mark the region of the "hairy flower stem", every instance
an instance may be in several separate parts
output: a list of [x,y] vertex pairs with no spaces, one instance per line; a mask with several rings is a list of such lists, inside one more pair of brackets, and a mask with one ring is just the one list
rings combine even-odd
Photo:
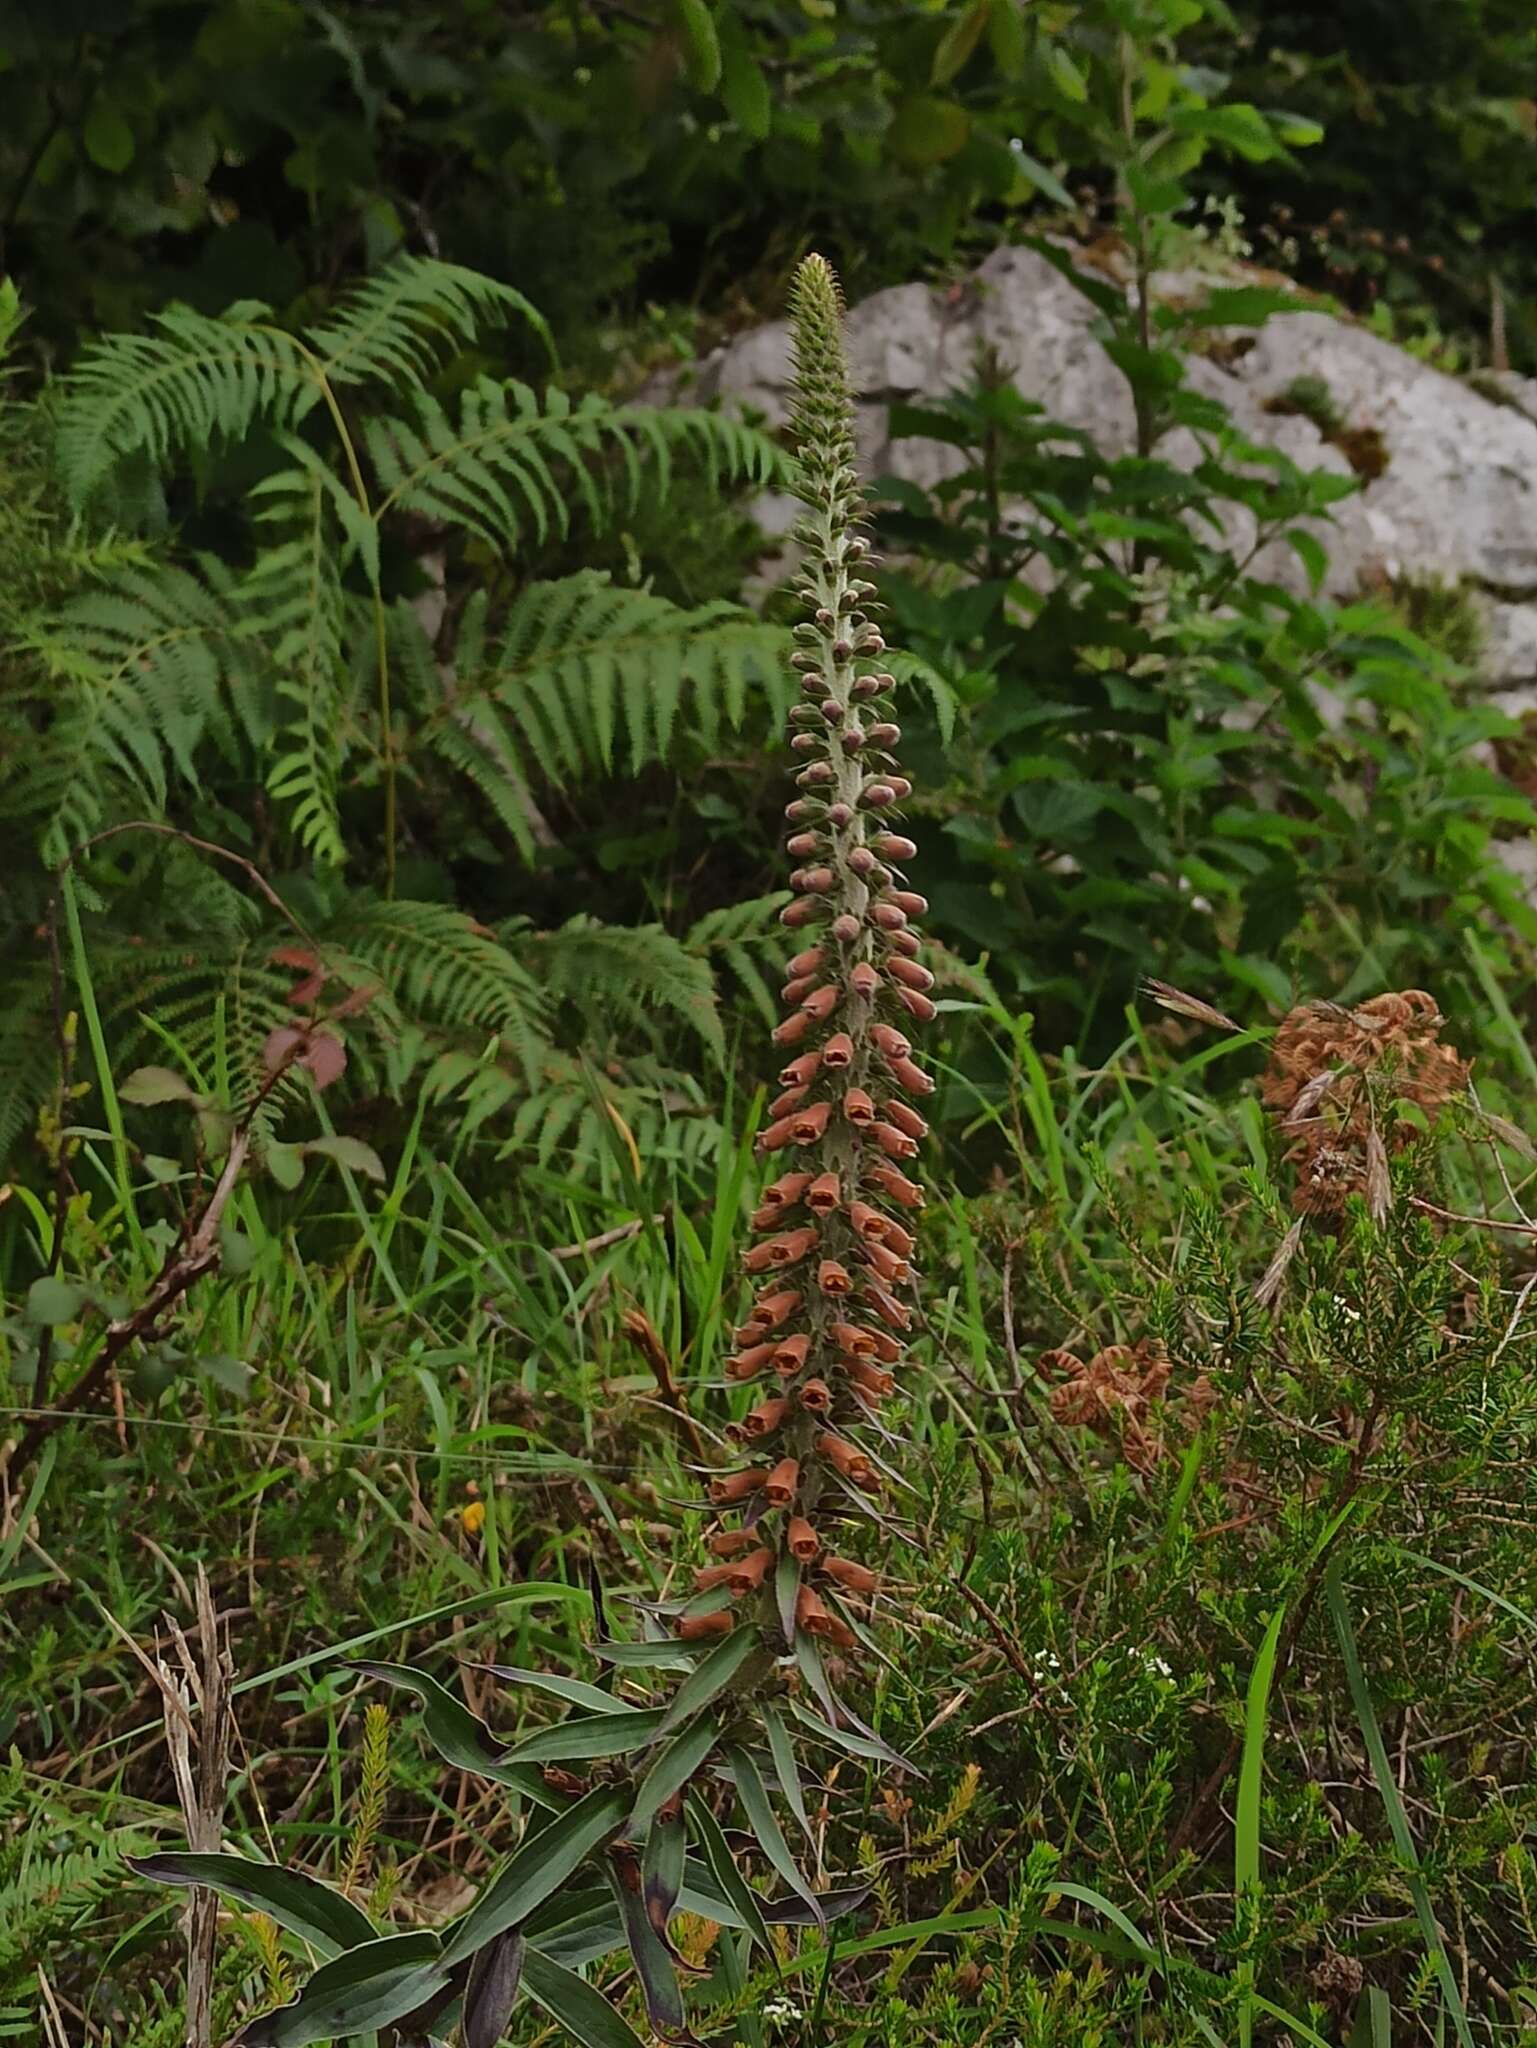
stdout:
[[[857,1639],[844,1609],[875,1589],[875,1575],[831,1546],[837,1525],[871,1518],[880,1460],[866,1440],[889,1435],[878,1420],[912,1315],[902,1298],[912,1284],[913,1235],[901,1217],[922,1204],[921,1191],[901,1171],[927,1128],[905,1099],[933,1086],[913,1061],[905,1027],[934,1015],[910,920],[927,906],[904,886],[899,866],[917,850],[891,823],[910,788],[892,753],[901,736],[886,703],[895,679],[878,665],[886,644],[876,624],[853,436],[853,411],[837,283],[827,263],[813,256],[799,268],[792,295],[795,401],[791,422],[799,446],[804,619],[796,631],[801,700],[791,711],[790,748],[803,762],[787,814],[797,896],[782,921],[809,942],[789,963],[783,997],[792,1009],[773,1037],[788,1057],[759,1149],[787,1168],[765,1191],[745,1267],[763,1286],[726,1369],[734,1380],[773,1379],[773,1389],[732,1432],[767,1461],[714,1482],[715,1504],[741,1510],[742,1526],[711,1539],[723,1563],[699,1574],[701,1591],[756,1602],[769,1634],[792,1648],[798,1633],[848,1647]],[[689,1633],[719,1633],[733,1625],[729,1607],[686,1618]]]

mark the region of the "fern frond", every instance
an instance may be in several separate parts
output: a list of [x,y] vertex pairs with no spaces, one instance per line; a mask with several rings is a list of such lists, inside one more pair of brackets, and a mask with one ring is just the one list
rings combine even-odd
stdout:
[[706,913],[691,927],[683,943],[689,952],[714,967],[725,966],[741,985],[770,1029],[779,1019],[781,1005],[762,968],[767,961],[777,964],[783,955],[784,932],[778,914],[789,899],[789,891],[744,901]]
[[699,1035],[717,1059],[723,1059],[725,1048],[714,980],[709,964],[656,924],[636,927],[607,925],[587,916],[577,916],[557,929],[525,941],[524,958],[537,965],[541,983],[555,996],[581,1002],[589,1018],[601,1017],[619,1031],[640,1021],[648,1009],[671,1010]]
[[154,316],[150,334],[110,334],[90,343],[66,381],[57,424],[56,453],[61,478],[75,508],[84,507],[123,457],[140,454],[159,469],[184,452],[239,442],[260,416],[283,428],[294,426],[320,397],[321,387],[302,344],[273,324],[269,307],[243,301],[216,318],[176,305]]
[[400,390],[417,389],[455,348],[472,342],[482,327],[518,314],[531,323],[554,355],[547,324],[532,303],[510,285],[464,267],[425,257],[403,255],[350,291],[327,322],[308,327],[305,336],[325,376],[336,385],[378,380]]
[[777,473],[783,459],[768,437],[737,421],[695,410],[616,407],[593,395],[575,404],[559,389],[540,396],[522,383],[481,379],[461,394],[457,422],[426,393],[416,399],[411,417],[372,418],[364,429],[370,458],[385,494],[379,513],[398,508],[466,529],[500,551],[518,548],[529,523],[538,541],[569,531],[569,499],[579,498],[596,528],[640,503],[649,473],[654,494],[666,497],[674,452],[683,448],[700,456],[713,487],[724,481],[766,483]]
[[537,779],[561,789],[614,769],[622,729],[628,773],[670,757],[682,718],[688,740],[706,750],[719,744],[724,729],[744,726],[750,710],[764,717],[784,706],[784,632],[724,603],[685,610],[648,592],[617,588],[598,575],[587,573],[525,589],[510,609],[502,642],[478,674],[456,661],[457,679],[447,701],[420,729],[419,740],[474,783],[525,853],[532,852],[525,791]]
[[260,710],[244,663],[227,578],[214,563],[202,563],[203,577],[169,564],[153,570],[123,569],[22,631],[16,644],[36,662],[35,680],[18,685],[9,708],[29,718],[33,731],[24,772],[8,777],[0,798],[0,815],[45,817],[42,852],[51,865],[96,828],[115,789],[138,809],[162,810],[172,769],[196,784],[195,751],[210,737],[233,759],[240,736],[255,737]]
[[261,551],[240,589],[243,634],[261,640],[278,676],[277,691],[297,712],[279,735],[267,779],[271,795],[290,809],[290,822],[301,843],[322,862],[341,865],[346,852],[337,804],[349,676],[345,654],[345,603],[328,512],[333,506],[333,480],[317,466],[300,466],[265,480],[259,520],[285,535]]

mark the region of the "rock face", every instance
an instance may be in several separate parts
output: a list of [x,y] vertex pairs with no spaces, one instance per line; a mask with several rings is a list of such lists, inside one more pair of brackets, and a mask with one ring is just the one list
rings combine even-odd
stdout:
[[[1302,376],[1321,381],[1349,430],[1372,435],[1386,464],[1317,529],[1330,554],[1328,594],[1344,598],[1386,578],[1463,584],[1472,594],[1484,626],[1483,689],[1513,715],[1537,707],[1537,380],[1490,376],[1476,388],[1434,369],[1354,323],[1314,311],[1271,316],[1245,353],[1190,359],[1187,382],[1225,405],[1250,440],[1278,447],[1303,466],[1352,474],[1345,456],[1310,419],[1266,409]],[[953,454],[936,444],[890,440],[887,423],[892,402],[927,400],[967,382],[981,346],[996,348],[1021,392],[1065,423],[1088,431],[1107,454],[1131,448],[1133,427],[1129,389],[1095,342],[1091,305],[1036,251],[1014,247],[993,253],[968,283],[942,290],[916,284],[881,291],[852,310],[848,330],[853,367],[862,393],[859,422],[867,470],[929,483],[946,472]],[[698,397],[749,405],[778,423],[786,412],[787,330],[778,322],[737,337],[698,364],[689,387]],[[1262,573],[1295,583],[1301,570],[1288,549],[1259,565]],[[1160,287],[1184,292],[1196,281],[1180,277]],[[1173,436],[1161,451],[1180,460]]]

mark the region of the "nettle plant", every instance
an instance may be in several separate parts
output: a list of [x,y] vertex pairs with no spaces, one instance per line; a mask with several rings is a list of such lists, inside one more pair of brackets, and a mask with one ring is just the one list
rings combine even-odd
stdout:
[[[493,1667],[572,1706],[567,1718],[512,1743],[501,1740],[433,1678],[410,1667],[367,1663],[355,1667],[420,1699],[427,1733],[451,1764],[519,1792],[532,1810],[522,1841],[464,1914],[440,1930],[383,1933],[350,1897],[305,1875],[227,1854],[163,1854],[136,1863],[144,1877],[212,1889],[267,1914],[326,1958],[293,2002],[245,2026],[239,2048],[281,2048],[374,2032],[397,2043],[433,2041],[457,2024],[465,2048],[492,2048],[524,1993],[584,2043],[637,2044],[630,2025],[578,1971],[582,1964],[627,1948],[655,2032],[689,2040],[673,1917],[681,1908],[741,1933],[727,1967],[740,1989],[754,1945],[774,1961],[773,1925],[821,1923],[860,1902],[868,1888],[823,1890],[791,1849],[781,1808],[810,1840],[804,1745],[902,1764],[834,1689],[823,1648],[856,1649],[881,1583],[875,1568],[848,1553],[889,1524],[881,1508],[900,1445],[882,1419],[913,1320],[912,1218],[924,1195],[905,1171],[927,1129],[911,1102],[933,1086],[914,1059],[906,1028],[934,1015],[912,919],[926,908],[901,873],[916,849],[892,824],[911,786],[897,770],[883,635],[873,620],[837,281],[823,259],[807,258],[794,284],[802,592],[810,615],[795,629],[802,700],[790,713],[799,792],[787,808],[796,895],[782,921],[806,940],[782,993],[791,1010],[773,1037],[788,1059],[758,1147],[783,1170],[764,1191],[744,1264],[755,1291],[725,1370],[729,1381],[773,1386],[726,1434],[751,1460],[709,1479],[710,1555],[684,1600],[642,1604],[643,1639],[597,1643],[606,1684]],[[771,1900],[749,1882],[727,1829],[744,1830],[750,1856],[784,1888]],[[676,1681],[640,1699],[616,1688],[649,1670]]]

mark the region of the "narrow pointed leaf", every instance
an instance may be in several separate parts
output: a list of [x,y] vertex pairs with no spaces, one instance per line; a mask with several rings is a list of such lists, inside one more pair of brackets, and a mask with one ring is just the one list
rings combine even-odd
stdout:
[[908,1759],[872,1736],[857,1733],[834,1725],[795,1702],[790,1702],[791,1711],[813,1736],[856,1756],[900,1768],[920,1778],[925,1775]]
[[660,1708],[570,1717],[523,1740],[508,1752],[508,1764],[598,1758],[627,1754],[648,1744],[659,1734],[668,1709]]
[[686,1829],[680,1812],[670,1818],[654,1820],[648,1833],[642,1863],[642,1886],[646,1912],[657,1934],[666,1942],[668,1928],[682,1887],[686,1856]]
[[521,1929],[512,1928],[496,1938],[474,1958],[465,1992],[461,2026],[463,2048],[495,2048],[504,2034],[517,1997],[525,1953],[525,1938]]
[[786,1841],[760,1773],[751,1756],[742,1748],[732,1747],[726,1753],[742,1803],[753,1832],[772,1865],[792,1888],[805,1899],[816,1916],[819,1925],[825,1925],[825,1916],[819,1901],[800,1871]]
[[508,1744],[494,1735],[478,1717],[433,1679],[406,1666],[358,1660],[348,1667],[413,1694],[423,1705],[423,1727],[431,1743],[447,1761],[461,1769],[521,1791],[546,1807],[556,1804],[537,1770],[506,1765]]
[[606,1885],[559,1893],[529,1917],[522,1927],[529,1943],[551,1959],[574,1970],[624,1947],[625,1937],[610,1886]]
[[761,1635],[756,1628],[744,1625],[737,1628],[714,1648],[679,1686],[663,1717],[657,1732],[660,1737],[672,1734],[697,1712],[717,1698],[734,1680],[755,1654],[767,1661]]
[[690,1669],[698,1660],[698,1651],[690,1645],[674,1642],[650,1642],[600,1641],[592,1645],[593,1654],[604,1661],[623,1667],[654,1667],[666,1669]]
[[524,1961],[523,1988],[550,2016],[562,2025],[583,2048],[645,2048],[639,2037],[599,1992],[581,1978],[536,1949],[529,1948]]
[[761,1712],[777,1779],[791,1809],[809,1842],[813,1840],[812,1830],[805,1804],[799,1771],[789,1734],[782,1719],[771,1707],[763,1706]]
[[384,1937],[353,1948],[319,1968],[293,2002],[248,2024],[236,2038],[233,2048],[309,2048],[313,2043],[349,2040],[375,2031],[409,2015],[449,1984],[450,1978],[436,1935],[424,1930]]
[[279,1926],[305,1940],[328,1959],[377,1938],[377,1931],[365,1913],[343,1894],[302,1873],[232,1854],[174,1852],[124,1859],[135,1874],[153,1883],[177,1886],[202,1886],[262,1912]]
[[763,1903],[739,1870],[719,1823],[703,1800],[693,1794],[688,1803],[693,1829],[709,1870],[725,1901],[738,1915],[738,1922],[772,1960],[777,1960],[764,1917]]
[[591,1852],[616,1831],[626,1815],[627,1799],[623,1788],[599,1787],[541,1829],[527,1837],[466,1914],[448,1930],[443,1955],[452,1963],[474,1954],[494,1937],[519,1924],[569,1878]]
[[648,2018],[654,2031],[665,2039],[674,2038],[685,2026],[685,2014],[681,1990],[671,1954],[649,1917],[645,1899],[639,1890],[630,1890],[616,1873],[611,1880],[627,1943],[645,2001]]
[[680,1734],[660,1752],[639,1786],[630,1822],[631,1828],[638,1833],[647,1824],[658,1807],[689,1782],[706,1761],[720,1739],[720,1730],[713,1718],[705,1714]]
[[595,1686],[565,1676],[490,1663],[470,1664],[465,1667],[491,1675],[513,1684],[532,1688],[600,1713],[638,1711],[627,1702],[619,1699]]

